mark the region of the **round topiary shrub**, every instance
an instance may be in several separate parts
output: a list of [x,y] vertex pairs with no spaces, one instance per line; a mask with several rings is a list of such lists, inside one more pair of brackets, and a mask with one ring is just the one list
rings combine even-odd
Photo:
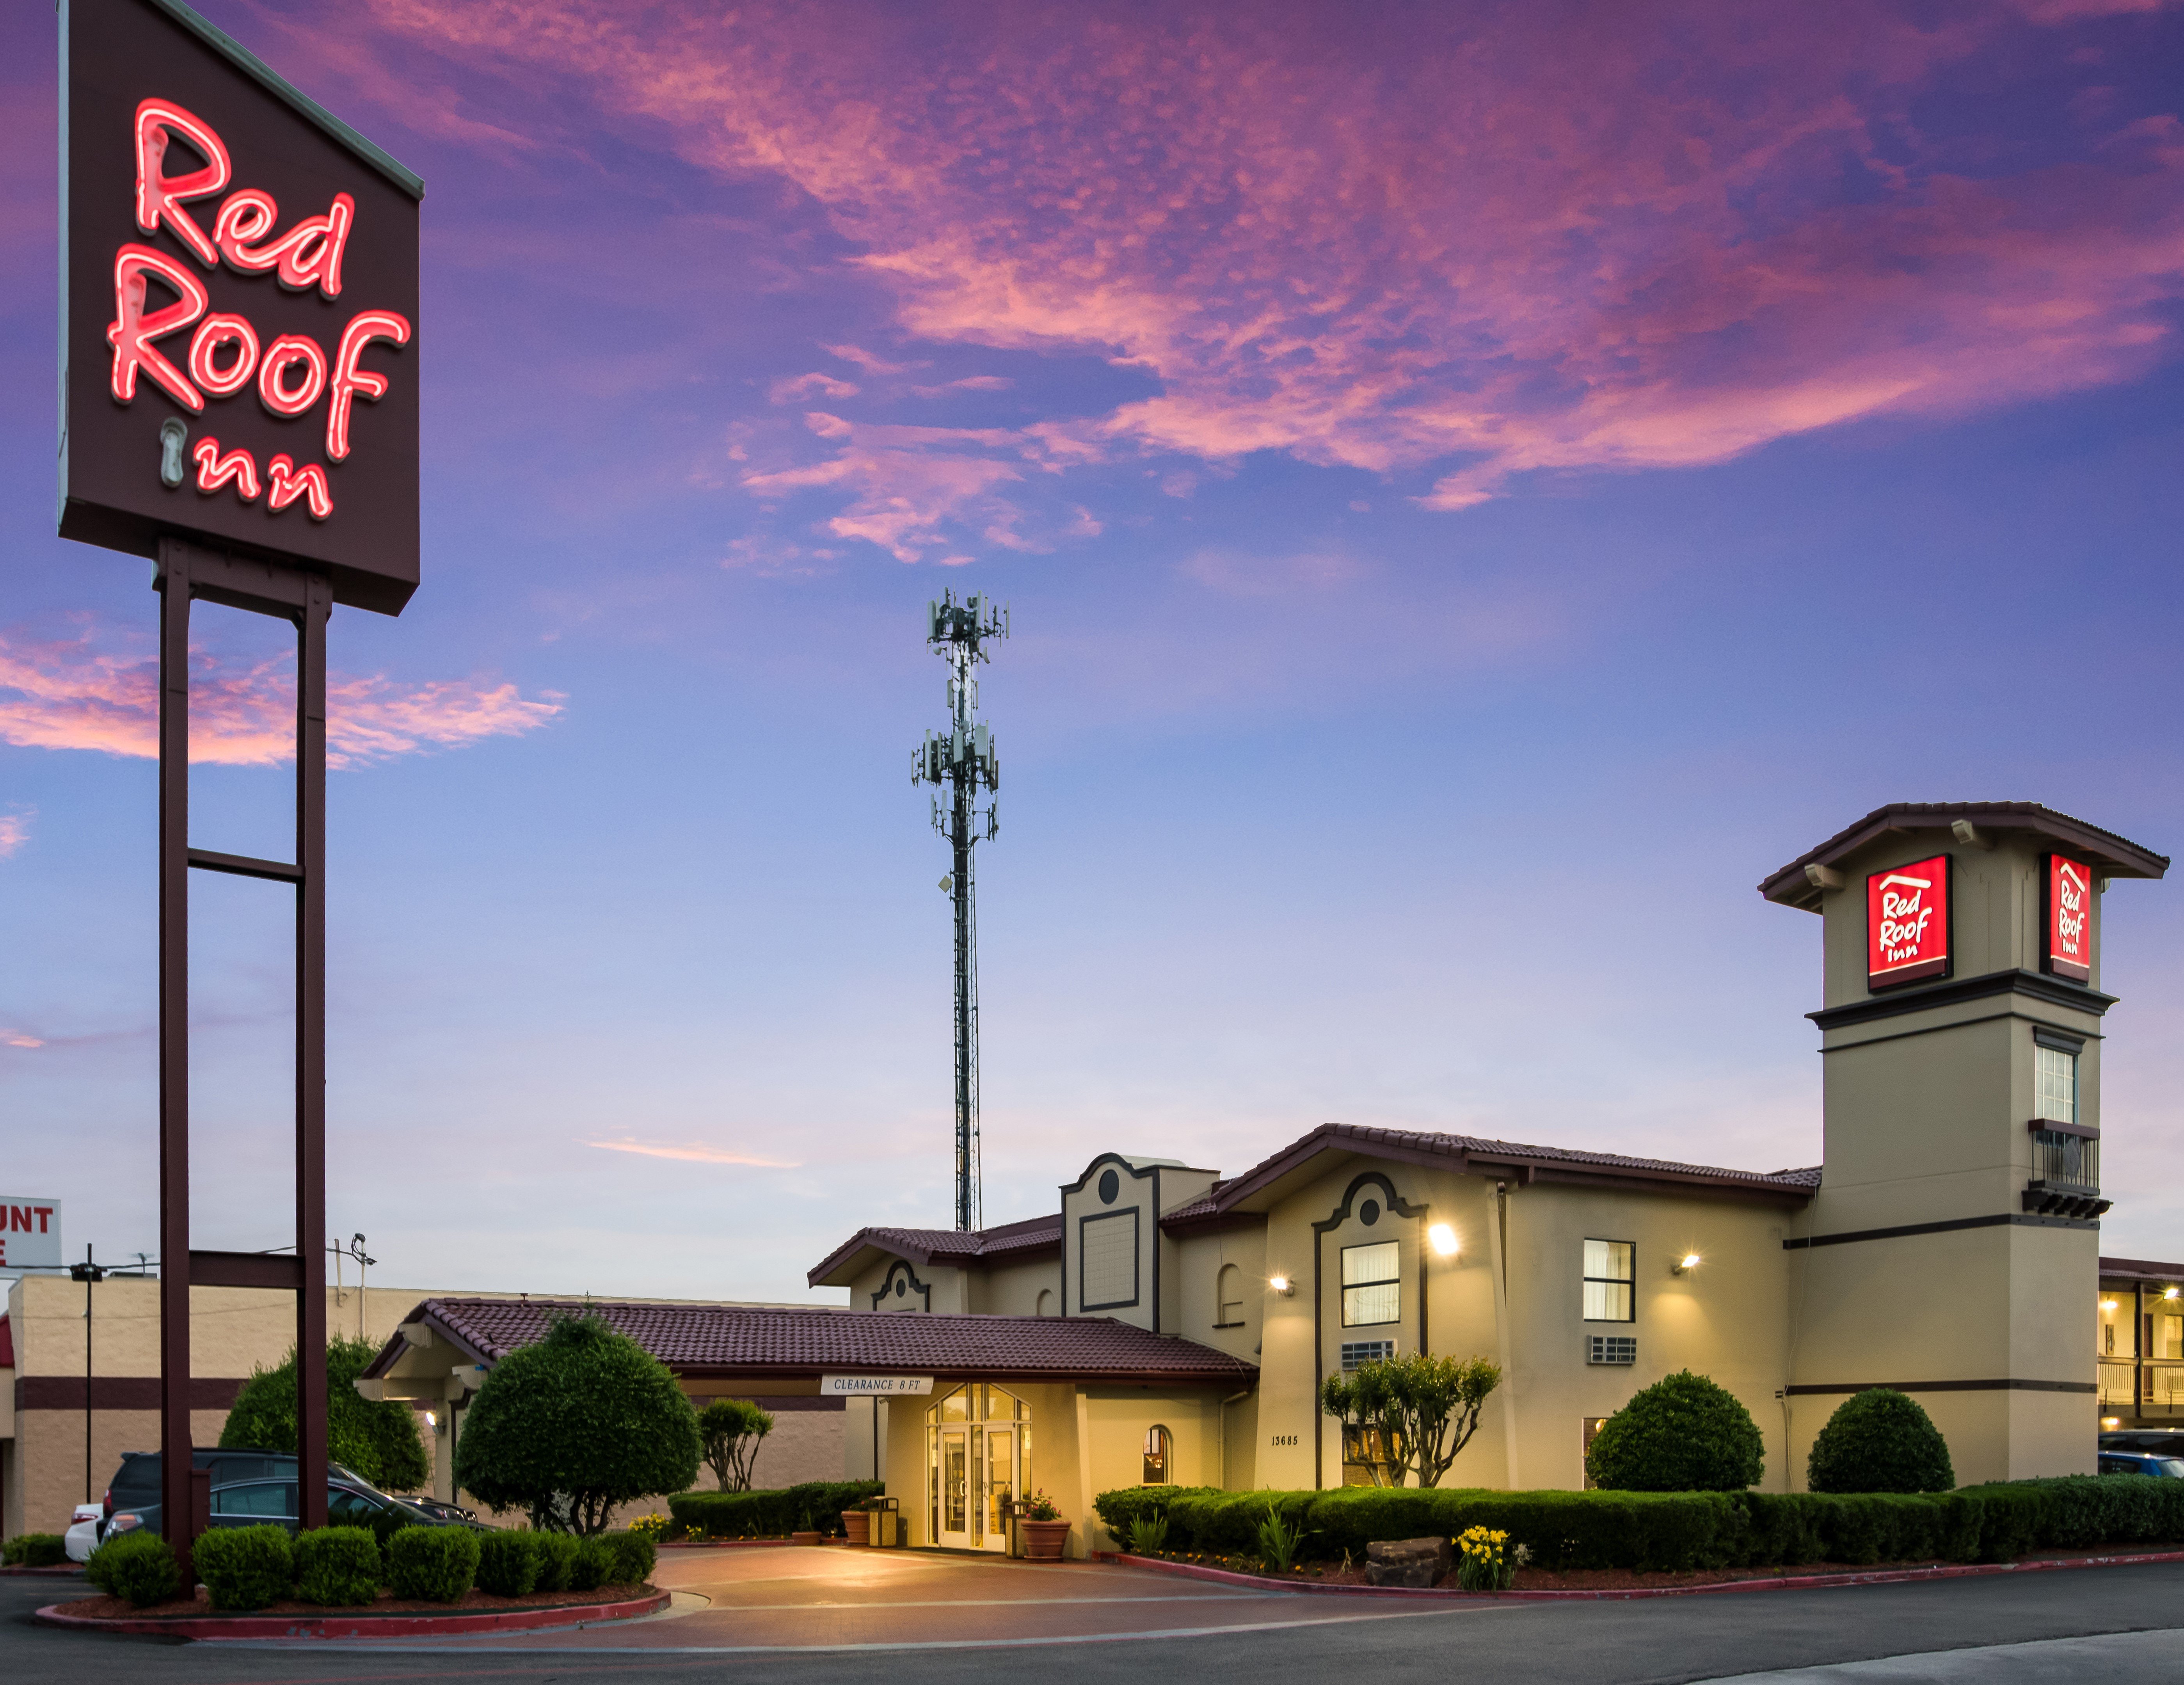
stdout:
[[480,1536],[480,1553],[476,1577],[476,1587],[492,1595],[513,1598],[526,1595],[538,1587],[539,1554],[533,1544],[538,1534],[506,1530]]
[[326,1606],[348,1608],[376,1602],[382,1576],[381,1551],[372,1532],[356,1526],[331,1526],[299,1534],[292,1544],[298,1594],[304,1602]]
[[521,1535],[530,1540],[537,1565],[535,1591],[559,1593],[576,1588],[574,1577],[582,1541],[571,1534],[534,1532]]
[[90,1582],[108,1594],[142,1607],[165,1602],[179,1593],[182,1580],[176,1558],[161,1537],[147,1532],[135,1531],[112,1537],[92,1552],[86,1565]]
[[206,1587],[212,1607],[223,1610],[259,1610],[289,1596],[294,1582],[293,1553],[289,1533],[279,1525],[268,1525],[239,1528],[214,1528],[196,1540],[192,1554],[198,1576]]
[[1839,1405],[1817,1437],[1808,1459],[1808,1485],[1812,1492],[1846,1493],[1948,1492],[1956,1485],[1946,1440],[1921,1405],[1908,1395],[1886,1388],[1873,1388],[1852,1396]]
[[1587,1472],[1596,1487],[1609,1490],[1665,1492],[1741,1490],[1758,1482],[1763,1468],[1763,1440],[1750,1413],[1737,1398],[1710,1379],[1685,1370],[1670,1375],[1641,1391],[1601,1426],[1586,1459]]
[[460,1601],[472,1587],[482,1554],[477,1535],[466,1527],[450,1526],[430,1526],[419,1525],[405,1527],[392,1534],[385,1550],[389,1582],[398,1598],[448,1603]]
[[632,1531],[604,1535],[602,1540],[613,1557],[613,1566],[605,1582],[611,1584],[640,1586],[646,1582],[657,1563],[657,1548],[648,1536]]

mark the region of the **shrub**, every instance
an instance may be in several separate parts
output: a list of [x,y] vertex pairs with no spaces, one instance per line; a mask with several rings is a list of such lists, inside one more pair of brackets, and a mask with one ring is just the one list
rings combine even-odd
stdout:
[[59,1534],[38,1532],[20,1534],[0,1546],[0,1559],[8,1565],[45,1567],[60,1565],[67,1560],[64,1537]]
[[1305,1538],[1312,1530],[1301,1527],[1292,1518],[1284,1515],[1279,1504],[1269,1500],[1256,1529],[1256,1551],[1264,1567],[1272,1575],[1290,1572],[1301,1555]]
[[181,1587],[181,1576],[176,1558],[161,1537],[138,1530],[112,1537],[92,1552],[86,1566],[90,1582],[103,1592],[140,1607],[162,1603],[176,1596]]
[[1763,1465],[1763,1441],[1747,1409],[1730,1393],[1709,1379],[1685,1370],[1645,1388],[1602,1425],[1587,1455],[1587,1471],[1598,1488],[1626,1492],[1730,1492],[1747,1488],[1760,1480]]
[[1127,1538],[1128,1549],[1132,1554],[1140,1555],[1157,1555],[1167,1549],[1168,1523],[1166,1516],[1157,1512],[1150,1512],[1135,1516],[1129,1523]]
[[776,1426],[773,1416],[751,1402],[722,1398],[711,1402],[697,1416],[703,1459],[715,1472],[720,1491],[749,1491],[754,1461],[762,1441]]
[[386,1548],[388,1580],[398,1598],[448,1603],[458,1602],[469,1592],[475,1580],[482,1554],[477,1535],[466,1527],[408,1526],[393,1534]]
[[1885,1388],[1873,1388],[1853,1395],[1838,1406],[1815,1440],[1808,1459],[1808,1486],[1814,1493],[1908,1493],[1944,1492],[1956,1486],[1947,1442],[1922,1406],[1908,1394]]
[[669,1370],[597,1314],[556,1318],[539,1342],[512,1353],[493,1369],[471,1406],[455,1455],[456,1483],[499,1511],[526,1509],[535,1528],[590,1535],[602,1532],[612,1510],[638,1498],[684,1490],[696,1476],[700,1450],[697,1414]]
[[[431,1480],[430,1461],[420,1436],[415,1414],[405,1403],[367,1400],[358,1394],[353,1383],[377,1354],[377,1348],[364,1341],[332,1338],[326,1347],[328,1456],[386,1490],[400,1491],[418,1488]],[[271,1370],[254,1369],[228,1416],[219,1442],[223,1448],[265,1449],[292,1456],[298,1453],[296,1350],[292,1347],[280,1365]]]
[[648,1581],[657,1563],[657,1549],[650,1537],[633,1531],[604,1535],[598,1541],[606,1548],[613,1565],[604,1582],[608,1584],[640,1586]]
[[811,1525],[837,1531],[839,1514],[883,1493],[885,1483],[876,1481],[812,1482],[781,1489],[737,1493],[686,1492],[670,1496],[667,1504],[675,1520],[693,1536],[726,1538],[782,1537]]
[[501,1597],[521,1597],[537,1589],[541,1559],[534,1542],[542,1536],[523,1532],[499,1531],[480,1536],[480,1552],[475,1582],[481,1590]]
[[1320,1393],[1321,1411],[1364,1433],[1384,1455],[1371,1464],[1376,1485],[1401,1486],[1407,1475],[1416,1475],[1422,1487],[1435,1487],[1478,1430],[1485,1403],[1502,1379],[1500,1367],[1481,1356],[1465,1360],[1413,1353],[1364,1363],[1352,1371],[1325,1377]]
[[382,1577],[382,1555],[378,1542],[369,1529],[353,1526],[332,1526],[300,1533],[293,1542],[293,1551],[298,1595],[304,1603],[340,1607],[368,1604],[376,1600]]
[[288,1597],[295,1582],[292,1540],[286,1528],[276,1524],[238,1528],[214,1528],[197,1539],[192,1554],[198,1576],[207,1587],[212,1608],[225,1610],[256,1610]]
[[567,1588],[576,1592],[590,1592],[611,1581],[616,1563],[616,1554],[603,1537],[594,1536],[580,1539],[572,1557]]
[[532,1551],[538,1565],[534,1589],[542,1592],[564,1593],[573,1588],[577,1559],[582,1543],[571,1534],[532,1532],[523,1536],[531,1541]]

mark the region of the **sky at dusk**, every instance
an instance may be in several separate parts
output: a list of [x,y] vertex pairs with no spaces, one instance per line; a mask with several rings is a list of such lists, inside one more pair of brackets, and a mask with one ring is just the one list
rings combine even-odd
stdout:
[[[1886,801],[2039,800],[2168,854],[2183,845],[2184,6],[2149,0],[1736,5],[566,4],[549,0],[203,0],[206,16],[422,176],[423,586],[399,619],[343,609],[331,627],[329,1230],[363,1233],[389,1286],[805,1300],[804,1272],[861,1224],[948,1225],[952,1170],[947,862],[908,752],[945,711],[922,607],[945,589],[1006,600],[1014,628],[983,678],[1003,767],[1000,838],[978,851],[987,1220],[1034,1216],[1101,1150],[1241,1170],[1323,1120],[1433,1129],[1766,1170],[1819,1159],[1819,921],[1762,901],[1761,877]],[[0,1185],[64,1200],[69,1245],[122,1256],[155,1245],[154,597],[145,561],[54,537],[55,23],[50,0],[0,4]],[[288,1238],[290,898],[270,885],[194,874],[197,1243],[254,1250]],[[2184,884],[2117,883],[2105,899],[2107,1253],[2184,1258]],[[193,842],[287,858],[293,681],[285,627],[200,607]]]

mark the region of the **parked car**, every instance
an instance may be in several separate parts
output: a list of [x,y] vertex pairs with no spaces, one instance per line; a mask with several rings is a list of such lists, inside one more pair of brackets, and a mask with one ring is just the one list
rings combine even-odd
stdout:
[[2097,1458],[2100,1475],[2126,1474],[2184,1479],[2184,1458],[2159,1455],[2148,1453],[2102,1450]]
[[476,1512],[472,1509],[429,1497],[410,1494],[402,1496],[401,1501],[415,1507],[445,1521],[476,1523]]
[[80,1504],[74,1509],[70,1525],[64,1534],[64,1552],[70,1561],[85,1562],[98,1543],[98,1529],[103,1516],[103,1506],[96,1504]]
[[[298,1525],[295,1457],[259,1450],[199,1449],[194,1454],[195,1465],[211,1471],[210,1521],[214,1527],[276,1523],[293,1530]],[[454,1520],[379,1491],[367,1480],[340,1465],[328,1463],[328,1524],[379,1526],[462,1525],[481,1526],[466,1517]],[[107,1494],[100,1539],[140,1529],[162,1532],[161,1455],[128,1453]]]
[[2123,1430],[2103,1432],[2098,1437],[2098,1448],[2103,1451],[2150,1453],[2171,1457],[2184,1457],[2184,1431],[2157,1430]]

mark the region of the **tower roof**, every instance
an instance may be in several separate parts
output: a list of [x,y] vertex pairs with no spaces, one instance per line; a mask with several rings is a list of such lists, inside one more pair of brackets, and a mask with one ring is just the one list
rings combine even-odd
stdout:
[[2159,879],[2164,875],[2170,860],[2111,832],[2034,802],[1992,802],[1886,803],[1767,877],[1758,887],[1768,900],[1814,912],[1819,909],[1820,891],[1806,876],[1808,865],[1830,866],[1877,838],[1889,833],[1947,829],[1959,822],[1981,829],[2034,831],[2084,856],[2105,876]]

